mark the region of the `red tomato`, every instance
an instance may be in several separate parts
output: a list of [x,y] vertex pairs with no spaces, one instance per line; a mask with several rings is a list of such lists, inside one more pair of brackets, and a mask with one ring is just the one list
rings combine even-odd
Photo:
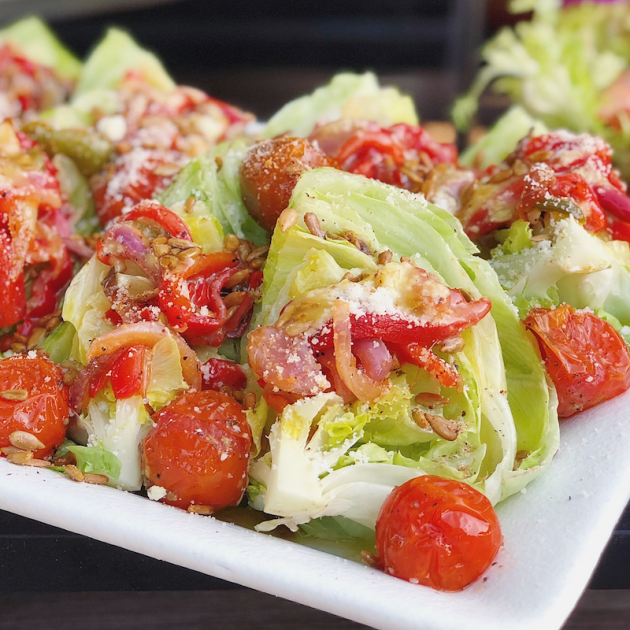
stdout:
[[189,229],[185,222],[177,215],[157,202],[153,201],[142,201],[125,214],[124,221],[140,221],[147,220],[155,223],[172,237],[189,241],[193,240]]
[[144,395],[147,380],[148,348],[145,346],[132,346],[121,353],[112,365],[109,377],[113,392],[117,400],[129,398],[135,395]]
[[97,213],[102,225],[105,226],[108,222],[121,215],[125,208],[130,208],[140,201],[150,199],[165,188],[172,180],[172,176],[159,175],[159,167],[168,164],[176,163],[179,158],[179,153],[157,149],[147,150],[139,149],[118,155],[107,167],[105,171],[91,179],[91,186]]
[[[15,431],[25,431],[34,435],[44,444],[44,448],[34,452],[35,457],[40,458],[51,454],[52,450],[62,442],[65,436],[67,419],[69,413],[67,388],[64,384],[62,370],[50,360],[37,356],[30,358],[26,355],[17,355],[0,360],[0,447],[10,446],[9,435]],[[28,397],[24,400],[12,400],[4,398],[1,393],[9,390],[25,390]]]
[[228,387],[233,390],[240,390],[244,389],[247,383],[247,378],[242,368],[238,365],[230,361],[216,358],[211,358],[202,365],[202,386],[204,390],[211,390],[220,391],[222,387]]
[[396,577],[444,591],[458,591],[477,579],[492,563],[503,541],[498,518],[489,500],[484,495],[465,483],[426,474],[411,480],[393,490],[383,504],[376,525],[376,543],[380,561],[385,571]]
[[411,190],[417,190],[418,185],[415,179],[409,177],[408,173],[419,168],[426,170],[438,164],[445,163],[456,164],[458,156],[456,147],[449,144],[441,144],[433,140],[422,127],[409,125],[400,123],[383,129],[374,123],[359,129],[350,136],[337,152],[336,158],[342,170],[358,174],[393,185]]
[[240,178],[244,203],[252,217],[266,229],[272,232],[280,214],[287,207],[294,188],[300,176],[306,171],[325,166],[333,166],[333,162],[320,150],[304,138],[281,137],[259,142],[250,149],[244,160],[240,170]]
[[524,321],[525,326],[536,336],[548,372],[556,387],[559,399],[558,411],[559,417],[565,418],[621,394],[630,387],[630,354],[624,341],[611,324],[598,317],[591,312],[576,310],[571,306],[564,304],[555,309],[536,308],[532,310]]
[[142,465],[147,484],[161,486],[169,492],[163,502],[185,509],[192,504],[210,506],[215,511],[227,506],[238,504],[247,486],[247,471],[251,445],[251,433],[242,406],[231,397],[215,391],[188,392],[160,410],[153,418],[156,425],[147,436],[144,442]]

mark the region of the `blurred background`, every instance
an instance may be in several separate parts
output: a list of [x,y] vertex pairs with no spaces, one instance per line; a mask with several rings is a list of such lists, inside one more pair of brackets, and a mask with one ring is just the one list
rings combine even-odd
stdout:
[[100,0],[0,0],[0,24],[5,25],[28,14],[37,14],[47,19],[64,42],[82,57],[110,25],[122,26],[130,30],[140,43],[159,55],[178,82],[194,85],[219,98],[253,111],[264,119],[288,100],[313,89],[341,69],[360,71],[368,69],[377,71],[384,82],[394,84],[413,95],[424,118],[433,119],[445,118],[455,95],[467,87],[477,68],[476,50],[484,38],[509,19],[504,0],[361,0],[321,0],[314,2],[307,0]]

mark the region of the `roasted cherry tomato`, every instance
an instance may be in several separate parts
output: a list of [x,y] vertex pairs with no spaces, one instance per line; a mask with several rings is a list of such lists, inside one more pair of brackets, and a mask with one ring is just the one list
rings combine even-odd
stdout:
[[565,418],[621,394],[630,387],[630,354],[624,341],[611,324],[588,311],[577,310],[565,304],[553,309],[535,308],[529,314],[523,322],[536,336],[547,370],[556,387],[559,400],[558,417]]
[[168,185],[172,179],[172,175],[159,175],[160,167],[166,164],[175,164],[179,158],[179,154],[170,150],[153,149],[149,151],[141,149],[118,155],[113,161],[109,163],[104,171],[92,177],[90,182],[96,209],[100,222],[104,226],[110,221],[121,215],[126,208],[130,208],[140,201],[150,199]]
[[271,233],[279,216],[288,205],[293,190],[302,173],[320,167],[333,166],[331,160],[321,151],[303,138],[281,137],[262,141],[253,146],[246,156],[240,170],[241,185],[244,202],[253,218]]
[[252,437],[242,406],[230,396],[214,391],[203,391],[185,394],[159,411],[153,418],[156,425],[149,433],[144,442],[142,464],[147,486],[156,485],[164,488],[168,493],[163,502],[185,509],[192,505],[209,506],[214,511],[230,505],[238,504],[247,486],[247,471]]
[[116,399],[124,399],[129,398],[135,395],[144,395],[146,390],[147,376],[147,368],[150,357],[147,346],[133,346],[126,350],[123,350],[112,365],[109,375],[111,386]]
[[202,386],[204,390],[212,390],[219,391],[224,387],[228,387],[232,390],[240,390],[244,389],[247,383],[247,378],[242,368],[238,365],[230,361],[222,359],[211,358],[202,365]]
[[63,384],[63,371],[50,360],[38,356],[17,355],[0,360],[0,447],[7,447],[11,445],[9,437],[14,431],[24,431],[34,435],[45,447],[34,452],[35,457],[40,458],[51,454],[52,450],[64,440],[69,411],[67,387]]
[[387,128],[382,128],[373,123],[365,128],[358,129],[343,145],[338,151],[336,158],[342,170],[358,174],[393,185],[411,190],[418,191],[418,175],[427,171],[437,164],[456,164],[458,156],[456,146],[449,144],[442,144],[434,141],[423,127],[400,123]]
[[498,518],[489,500],[484,495],[465,483],[426,474],[411,480],[393,490],[383,504],[376,525],[376,543],[380,562],[386,572],[396,577],[444,591],[458,591],[477,579],[492,563],[503,541]]

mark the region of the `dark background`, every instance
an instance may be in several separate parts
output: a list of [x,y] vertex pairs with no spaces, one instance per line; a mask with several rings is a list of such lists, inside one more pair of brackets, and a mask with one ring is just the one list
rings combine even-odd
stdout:
[[203,0],[164,0],[157,2],[142,0],[4,0],[0,5],[0,23],[5,24],[32,12],[46,17],[64,42],[80,56],[84,56],[109,26],[116,25],[129,29],[141,44],[157,53],[178,82],[194,85],[217,97],[255,112],[265,119],[287,101],[325,82],[338,70],[377,71],[385,84],[395,84],[413,95],[424,118],[446,118],[454,96],[468,85],[477,67],[476,50],[483,37],[486,26],[493,28],[503,20],[502,1],[487,3],[483,0]]

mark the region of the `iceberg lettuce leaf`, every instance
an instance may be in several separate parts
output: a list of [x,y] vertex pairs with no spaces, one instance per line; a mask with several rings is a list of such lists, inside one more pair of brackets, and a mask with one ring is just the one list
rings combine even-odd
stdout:
[[28,60],[52,68],[62,77],[73,80],[77,79],[81,70],[81,62],[64,46],[50,29],[39,17],[27,17],[5,28],[0,31],[0,44],[7,43]]
[[280,109],[268,122],[263,131],[263,136],[268,138],[284,134],[295,136],[307,136],[312,132],[316,125],[344,118],[374,120],[382,126],[389,126],[396,123],[418,124],[418,118],[413,101],[409,96],[403,95],[395,88],[381,88],[374,73],[357,74],[349,73],[340,73],[333,77],[330,83],[317,89],[311,94],[305,95],[290,102]]
[[[224,234],[234,234],[241,238],[250,240],[259,245],[268,242],[267,232],[249,215],[242,199],[240,184],[239,169],[249,146],[242,140],[220,144],[204,154],[194,159],[182,169],[172,184],[157,197],[161,203],[181,216],[189,225],[195,238],[195,231],[204,242],[217,241]],[[194,196],[195,203],[191,213],[184,212],[182,203]],[[216,237],[204,236],[203,229],[216,230]]]
[[110,28],[85,61],[75,91],[75,98],[91,92],[117,89],[130,71],[140,75],[146,82],[154,87],[166,92],[173,90],[176,85],[155,55],[139,46],[129,34],[119,29]]

